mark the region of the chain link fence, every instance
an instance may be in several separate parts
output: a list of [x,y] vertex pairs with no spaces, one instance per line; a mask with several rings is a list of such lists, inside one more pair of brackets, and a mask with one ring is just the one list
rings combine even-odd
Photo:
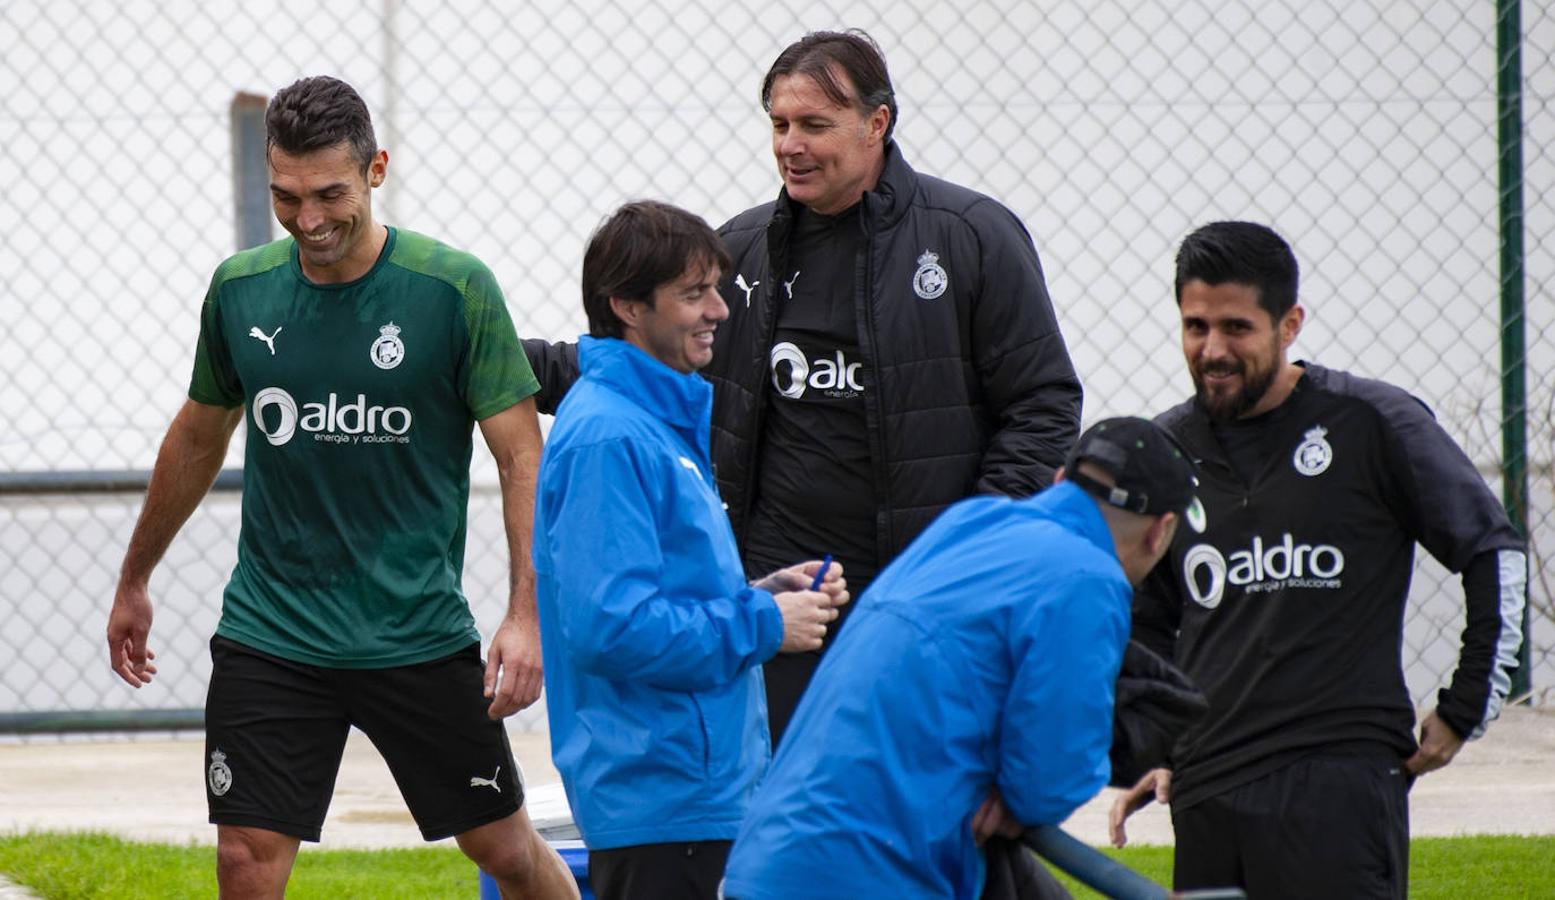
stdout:
[[[758,87],[776,52],[809,29],[863,26],[885,49],[902,106],[897,139],[916,168],[993,194],[1021,216],[1035,238],[1087,398],[1085,418],[1162,411],[1192,390],[1177,345],[1170,263],[1178,240],[1196,224],[1225,217],[1268,221],[1291,240],[1301,261],[1308,322],[1295,355],[1404,385],[1430,404],[1498,491],[1501,472],[1496,5],[1489,2],[1066,2],[760,3],[753,0],[370,2],[4,2],[0,15],[0,474],[150,468],[162,433],[184,397],[201,299],[214,265],[236,249],[229,107],[237,93],[267,94],[305,74],[337,73],[364,93],[390,156],[389,182],[374,198],[378,216],[475,252],[499,277],[521,334],[559,339],[584,330],[576,280],[587,232],[626,198],[667,198],[717,223],[777,192]],[[238,496],[214,493],[189,523],[152,581],[159,681],[135,693],[109,674],[102,635],[116,574],[141,498],[66,493],[0,496],[0,646],[11,656],[0,679],[0,713],[201,707],[221,589],[235,558]],[[1536,702],[1555,696],[1555,480],[1550,472],[1555,423],[1555,18],[1548,3],[1525,3],[1522,21],[1530,519],[1533,546],[1532,677]],[[1463,618],[1457,581],[1427,558],[1416,573],[1403,650],[1411,691],[1426,703],[1454,665]],[[465,582],[483,632],[490,635],[504,605],[506,558],[490,460],[477,461]],[[241,465],[241,430],[227,464]],[[518,726],[544,727],[535,709]]]

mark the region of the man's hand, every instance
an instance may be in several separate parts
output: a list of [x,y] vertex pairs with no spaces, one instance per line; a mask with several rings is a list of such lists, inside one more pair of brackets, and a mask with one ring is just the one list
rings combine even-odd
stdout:
[[124,681],[137,689],[151,682],[158,669],[152,661],[156,655],[147,648],[147,640],[152,621],[152,606],[146,584],[129,584],[121,581],[117,588],[108,622],[106,636],[109,649],[111,669]]
[[[784,591],[807,590],[823,563],[817,559],[780,569],[753,583],[753,586],[775,594]],[[851,596],[847,590],[847,583],[843,575],[843,565],[833,560],[829,565],[818,589],[832,598],[832,605],[837,608],[850,602]]]
[[990,837],[997,835],[1012,839],[1020,837],[1023,827],[1012,815],[1002,801],[1002,797],[997,788],[993,788],[974,814],[971,825],[975,843],[979,847]]
[[756,582],[752,586],[771,592],[778,605],[784,626],[783,640],[778,652],[793,653],[821,650],[828,626],[840,616],[839,608],[851,601],[841,563],[834,562],[829,565],[818,589],[814,591],[808,589],[823,564],[818,559],[777,570]]
[[1129,816],[1153,800],[1165,804],[1170,801],[1171,770],[1163,768],[1149,770],[1135,785],[1118,794],[1109,812],[1109,832],[1112,844],[1119,848],[1126,846],[1127,838],[1124,823]]
[[1419,748],[1404,764],[1406,770],[1413,778],[1446,766],[1457,754],[1466,741],[1437,716],[1434,710],[1421,721]]
[[831,595],[821,591],[799,590],[773,594],[781,615],[783,624],[783,638],[778,652],[793,653],[821,650],[828,625],[839,617],[840,613]]
[[531,705],[539,698],[543,685],[543,667],[538,622],[533,616],[523,617],[509,614],[499,627],[489,648],[484,679],[484,696],[492,701],[488,709],[488,718],[499,720]]

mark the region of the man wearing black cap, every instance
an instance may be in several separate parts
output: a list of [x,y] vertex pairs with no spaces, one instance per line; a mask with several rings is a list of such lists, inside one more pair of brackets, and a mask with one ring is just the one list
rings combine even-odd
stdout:
[[[1151,798],[1171,802],[1175,837],[1174,880],[1178,889],[1238,885],[1255,897],[1405,897],[1408,871],[1408,787],[1413,778],[1443,766],[1498,713],[1508,691],[1526,595],[1526,560],[1520,539],[1472,462],[1418,400],[1388,384],[1286,358],[1305,316],[1297,300],[1298,267],[1289,245],[1269,227],[1247,222],[1215,222],[1188,235],[1177,255],[1176,287],[1183,346],[1197,396],[1159,418],[1196,459],[1210,521],[1206,532],[1179,540],[1139,590],[1133,618],[1135,637],[1182,668],[1209,699],[1209,713],[1176,742],[1170,771],[1154,771],[1116,801],[1112,812],[1113,842],[1123,844],[1123,818]],[[1466,619],[1459,667],[1414,736],[1415,714],[1400,663],[1402,625],[1416,541],[1464,581]]]
[[1108,781],[1115,681],[1128,637],[1131,587],[1156,565],[1182,520],[1202,528],[1192,465],[1165,431],[1144,419],[1126,418],[1101,421],[1080,437],[1054,487],[1032,498],[977,497],[954,504],[887,567],[861,600],[849,627],[827,653],[743,823],[728,864],[724,894],[729,898],[908,896],[976,896],[985,880],[985,862],[977,846],[992,833],[1014,836],[1024,826],[1061,822]]

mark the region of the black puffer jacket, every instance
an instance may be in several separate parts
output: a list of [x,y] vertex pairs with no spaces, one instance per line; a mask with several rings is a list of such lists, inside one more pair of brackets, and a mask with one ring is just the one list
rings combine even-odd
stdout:
[[[880,182],[862,198],[859,290],[855,298],[860,350],[867,375],[866,418],[874,467],[878,556],[883,562],[895,557],[945,506],[974,493],[1029,495],[1046,486],[1076,438],[1082,393],[1054,315],[1033,241],[1020,221],[1000,203],[975,192],[913,171],[892,142]],[[741,535],[751,505],[778,304],[790,272],[786,255],[793,208],[785,193],[777,200],[740,214],[720,229],[733,261],[720,286],[731,312],[717,332],[712,363],[701,372],[715,385],[712,450],[718,482],[737,535]]]

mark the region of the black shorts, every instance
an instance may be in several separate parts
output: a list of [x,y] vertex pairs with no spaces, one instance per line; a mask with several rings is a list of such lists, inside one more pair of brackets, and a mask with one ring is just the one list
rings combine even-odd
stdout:
[[205,779],[211,824],[257,827],[317,842],[333,790],[350,726],[360,728],[382,754],[425,840],[439,840],[509,816],[521,807],[524,794],[503,723],[489,720],[483,690],[484,670],[477,643],[441,659],[410,666],[382,669],[331,669],[284,660],[218,636],[211,639],[212,671],[205,712]]
[[588,858],[590,888],[598,900],[716,900],[733,841],[701,841],[637,845],[590,852]]
[[1406,773],[1397,754],[1379,744],[1374,748],[1325,751],[1309,755],[1254,781],[1206,799],[1184,810],[1171,810],[1175,837],[1174,887],[1179,890],[1242,886],[1250,898],[1346,897],[1403,900],[1407,895],[1409,829]]

